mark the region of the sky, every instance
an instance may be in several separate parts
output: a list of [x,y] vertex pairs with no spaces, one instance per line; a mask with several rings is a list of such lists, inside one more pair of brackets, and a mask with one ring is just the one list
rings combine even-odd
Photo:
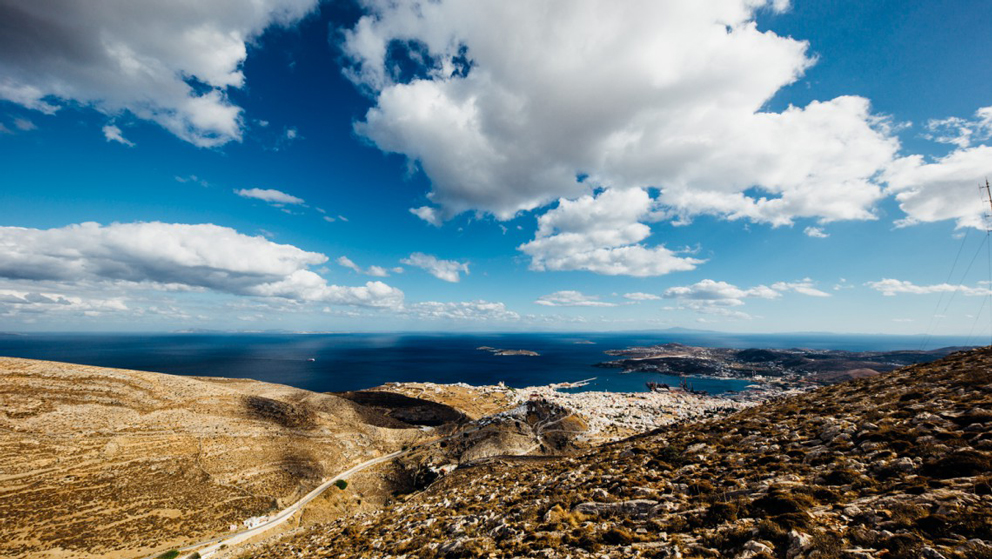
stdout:
[[285,0],[174,2],[0,0],[0,331],[170,331],[185,330],[386,331],[605,331],[686,328],[741,332],[825,332],[989,336],[992,331],[992,249],[987,233],[989,204],[979,187],[992,172],[991,4],[985,0],[785,0],[507,1]]

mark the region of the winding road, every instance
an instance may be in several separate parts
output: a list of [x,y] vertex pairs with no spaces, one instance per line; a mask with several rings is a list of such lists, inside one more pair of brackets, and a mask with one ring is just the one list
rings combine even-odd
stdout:
[[[200,557],[205,559],[220,551],[222,547],[228,548],[253,538],[286,522],[297,512],[301,510],[310,502],[336,483],[372,466],[389,461],[409,452],[409,450],[401,450],[363,462],[335,476],[322,484],[293,504],[273,516],[267,521],[257,526],[235,534],[221,536],[179,548],[179,552],[190,552],[197,551]],[[153,559],[159,555],[155,554],[145,559]],[[193,553],[189,553],[183,557],[190,557]]]

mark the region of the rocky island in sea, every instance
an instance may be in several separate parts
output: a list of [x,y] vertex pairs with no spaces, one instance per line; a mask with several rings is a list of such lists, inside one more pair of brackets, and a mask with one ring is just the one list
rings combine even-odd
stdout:
[[527,356],[536,357],[541,355],[538,352],[520,349],[502,349],[485,346],[481,346],[476,349],[481,351],[485,351],[497,356]]

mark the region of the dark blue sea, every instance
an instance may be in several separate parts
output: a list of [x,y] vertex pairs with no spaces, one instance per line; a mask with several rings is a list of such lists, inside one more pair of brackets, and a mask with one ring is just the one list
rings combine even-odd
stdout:
[[[851,336],[820,334],[777,334],[749,335],[710,333],[661,333],[529,334],[155,334],[34,334],[0,335],[0,356],[22,357],[184,375],[248,378],[321,392],[357,390],[393,381],[465,382],[478,385],[502,382],[515,388],[597,377],[583,390],[644,391],[647,380],[678,385],[679,378],[649,373],[623,374],[617,369],[594,368],[594,364],[612,359],[605,350],[672,342],[709,347],[842,349],[851,351],[920,349],[921,337]],[[694,388],[716,394],[746,387],[746,380],[693,379]],[[480,346],[540,352],[540,357],[495,355],[476,349]],[[927,349],[965,343],[959,338],[930,338]]]

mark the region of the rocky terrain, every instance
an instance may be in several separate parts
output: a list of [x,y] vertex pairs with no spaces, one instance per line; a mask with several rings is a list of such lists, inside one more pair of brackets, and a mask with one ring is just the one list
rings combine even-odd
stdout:
[[811,384],[824,385],[870,376],[909,365],[928,362],[968,348],[950,347],[926,351],[855,352],[836,350],[787,349],[757,349],[707,348],[671,343],[659,345],[606,351],[608,355],[623,358],[597,364],[596,367],[621,368],[626,372],[750,379],[773,385],[793,387]]
[[[186,377],[0,357],[0,557],[65,558],[138,557],[229,531],[229,526],[287,505],[318,485],[325,478],[353,465],[423,439],[424,433],[413,425],[340,397],[248,380]],[[329,502],[321,518],[326,520],[354,507]]]
[[992,557],[992,348],[956,353],[942,360],[842,383],[754,406],[726,417],[682,424],[565,457],[516,458],[496,457],[464,464],[425,489],[379,510],[298,529],[280,540],[244,550],[245,558],[324,557],[472,557],[617,558],[624,557],[851,558],[978,559]]

